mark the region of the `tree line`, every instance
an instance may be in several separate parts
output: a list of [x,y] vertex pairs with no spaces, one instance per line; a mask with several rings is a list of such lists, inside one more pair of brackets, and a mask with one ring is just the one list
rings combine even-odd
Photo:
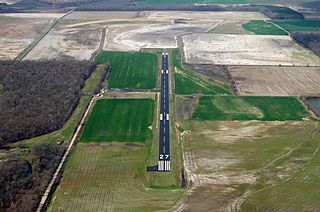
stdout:
[[51,60],[53,61],[25,61],[12,63],[12,61],[0,61],[0,83],[2,87],[2,94],[0,98],[0,145],[25,139],[45,134],[58,129],[62,127],[78,104],[85,81],[89,77],[96,66],[93,62],[69,60],[61,61]]

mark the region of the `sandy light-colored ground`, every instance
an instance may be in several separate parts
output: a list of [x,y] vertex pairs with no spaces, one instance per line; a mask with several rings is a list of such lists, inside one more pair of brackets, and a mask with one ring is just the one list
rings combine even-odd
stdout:
[[67,25],[63,23],[60,23],[46,35],[32,51],[26,56],[25,60],[51,59],[55,59],[63,57],[70,57],[81,60],[86,60],[90,59],[91,55],[98,49],[100,43],[102,32],[102,28],[86,26],[87,27],[66,27]]
[[55,18],[61,16],[61,14],[56,13],[48,15],[45,15],[42,17],[37,14],[29,13],[31,14],[13,14],[10,13],[6,14],[1,14],[0,17],[0,59],[13,59],[29,44],[46,29]]
[[177,36],[183,34],[197,32],[204,32],[217,23],[213,21],[209,24],[145,24],[141,25],[131,24],[126,25],[124,24],[111,26],[108,28],[107,39],[105,43],[105,49],[109,50],[128,51],[137,51],[142,48],[177,48]]
[[285,67],[251,66],[230,66],[229,70],[231,74],[237,83],[241,95],[264,96],[320,96],[320,68],[314,67]]
[[292,66],[290,65],[301,66],[316,66],[320,65],[320,60],[316,55],[293,42],[291,38],[287,36],[274,36],[252,35],[236,35],[214,34],[199,33],[197,34],[192,34],[183,36],[185,63],[204,64],[240,65],[285,65]]

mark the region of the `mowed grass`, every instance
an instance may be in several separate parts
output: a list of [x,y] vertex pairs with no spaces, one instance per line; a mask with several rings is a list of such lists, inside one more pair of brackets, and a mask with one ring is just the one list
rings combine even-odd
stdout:
[[149,128],[152,124],[154,109],[154,101],[150,99],[104,99],[102,100],[98,100],[95,105],[84,128],[80,141],[83,142],[102,142],[106,141],[108,142],[112,141],[123,142],[144,142],[153,135]]
[[248,31],[260,35],[288,35],[288,33],[271,23],[269,23],[263,20],[253,20],[249,22],[242,25],[243,28]]
[[302,120],[303,118],[308,116],[308,113],[301,103],[297,99],[293,97],[254,97],[248,96],[244,97],[236,96],[206,96],[200,98],[198,105],[194,113],[192,118],[196,120],[261,120],[270,121],[281,120],[279,121],[288,120]]
[[245,4],[249,2],[246,0],[160,0],[162,1],[154,0],[140,0],[139,2],[142,4]]
[[97,56],[96,61],[99,65],[108,61],[111,65],[111,71],[108,78],[107,84],[108,88],[131,89],[150,89],[155,88],[156,82],[157,58],[155,54],[148,53],[134,52],[103,52]]
[[[145,172],[145,163],[150,153],[150,145],[138,143],[124,144],[126,143],[93,143],[89,144],[83,143],[78,143],[67,162],[62,180],[53,196],[52,200],[47,211],[146,211],[169,210],[181,197],[184,191],[178,187],[172,188],[150,189],[147,179],[148,173]],[[164,173],[163,179],[171,173]]]
[[303,31],[316,32],[320,31],[320,20],[272,20],[272,22],[278,25],[286,30],[290,32],[299,31]]
[[176,69],[174,74],[175,82],[175,93],[184,95],[189,94],[232,94],[231,87],[229,84],[220,84],[216,83],[213,79],[204,78],[197,74],[192,72],[186,68],[185,68],[180,64],[179,57],[179,52],[178,50],[174,50],[172,54],[172,57],[173,65]]

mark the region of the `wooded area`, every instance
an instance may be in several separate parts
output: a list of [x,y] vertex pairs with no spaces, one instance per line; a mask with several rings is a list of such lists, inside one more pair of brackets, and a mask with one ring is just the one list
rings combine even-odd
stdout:
[[291,37],[297,42],[314,52],[316,55],[320,56],[320,33],[318,32],[293,32],[292,34],[291,32]]
[[0,122],[0,145],[41,135],[61,128],[70,116],[77,105],[81,94],[81,90],[84,85],[85,81],[96,67],[94,63],[86,61],[77,61],[73,60],[59,61],[25,61],[21,62],[3,61],[0,62],[0,83],[3,88],[2,90],[3,94],[0,98],[0,120],[5,120]]
[[65,147],[54,144],[42,143],[44,144],[39,144],[32,147],[27,160],[21,157],[18,157],[0,161],[0,211],[18,211],[29,212],[35,211],[40,200],[54,172],[57,167],[62,156],[65,150]]

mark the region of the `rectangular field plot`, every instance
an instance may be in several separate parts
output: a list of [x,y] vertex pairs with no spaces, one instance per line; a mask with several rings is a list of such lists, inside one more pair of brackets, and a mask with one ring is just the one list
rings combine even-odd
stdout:
[[80,141],[83,142],[109,142],[113,141],[120,142],[143,142],[150,138],[152,133],[150,128],[152,124],[154,109],[154,101],[150,99],[105,99],[103,100],[98,100],[95,105],[84,128]]
[[316,96],[320,95],[320,68],[310,67],[285,67],[251,66],[233,66],[229,67],[229,71],[237,83],[238,87],[240,91],[240,95],[249,96]]
[[320,65],[320,60],[316,55],[293,42],[289,36],[253,35],[230,35],[208,34],[202,34],[185,35],[183,37],[185,62],[193,64],[208,64],[231,65],[278,65],[315,66]]
[[[145,161],[149,154],[147,145],[132,143],[128,144],[122,143],[108,143],[90,144],[78,143],[66,165],[62,180],[54,194],[50,205],[47,211],[155,211],[162,210],[169,211],[182,194],[183,190],[170,188],[160,189],[148,189],[148,185],[146,181],[147,175],[145,172]],[[167,204],[159,204],[159,202],[164,202]]]
[[109,61],[111,65],[111,71],[109,75],[108,82],[108,88],[117,88],[126,89],[124,88],[133,89],[151,89],[155,87],[156,83],[157,57],[155,54],[148,53],[122,52],[102,52],[96,59],[97,63],[104,63],[105,61]]
[[308,113],[300,102],[296,98],[292,97],[256,97],[222,96],[217,96],[215,97],[201,97],[197,107],[192,117],[193,119],[198,120],[261,120],[272,121],[277,120],[281,121],[286,120],[301,120],[309,115]]

